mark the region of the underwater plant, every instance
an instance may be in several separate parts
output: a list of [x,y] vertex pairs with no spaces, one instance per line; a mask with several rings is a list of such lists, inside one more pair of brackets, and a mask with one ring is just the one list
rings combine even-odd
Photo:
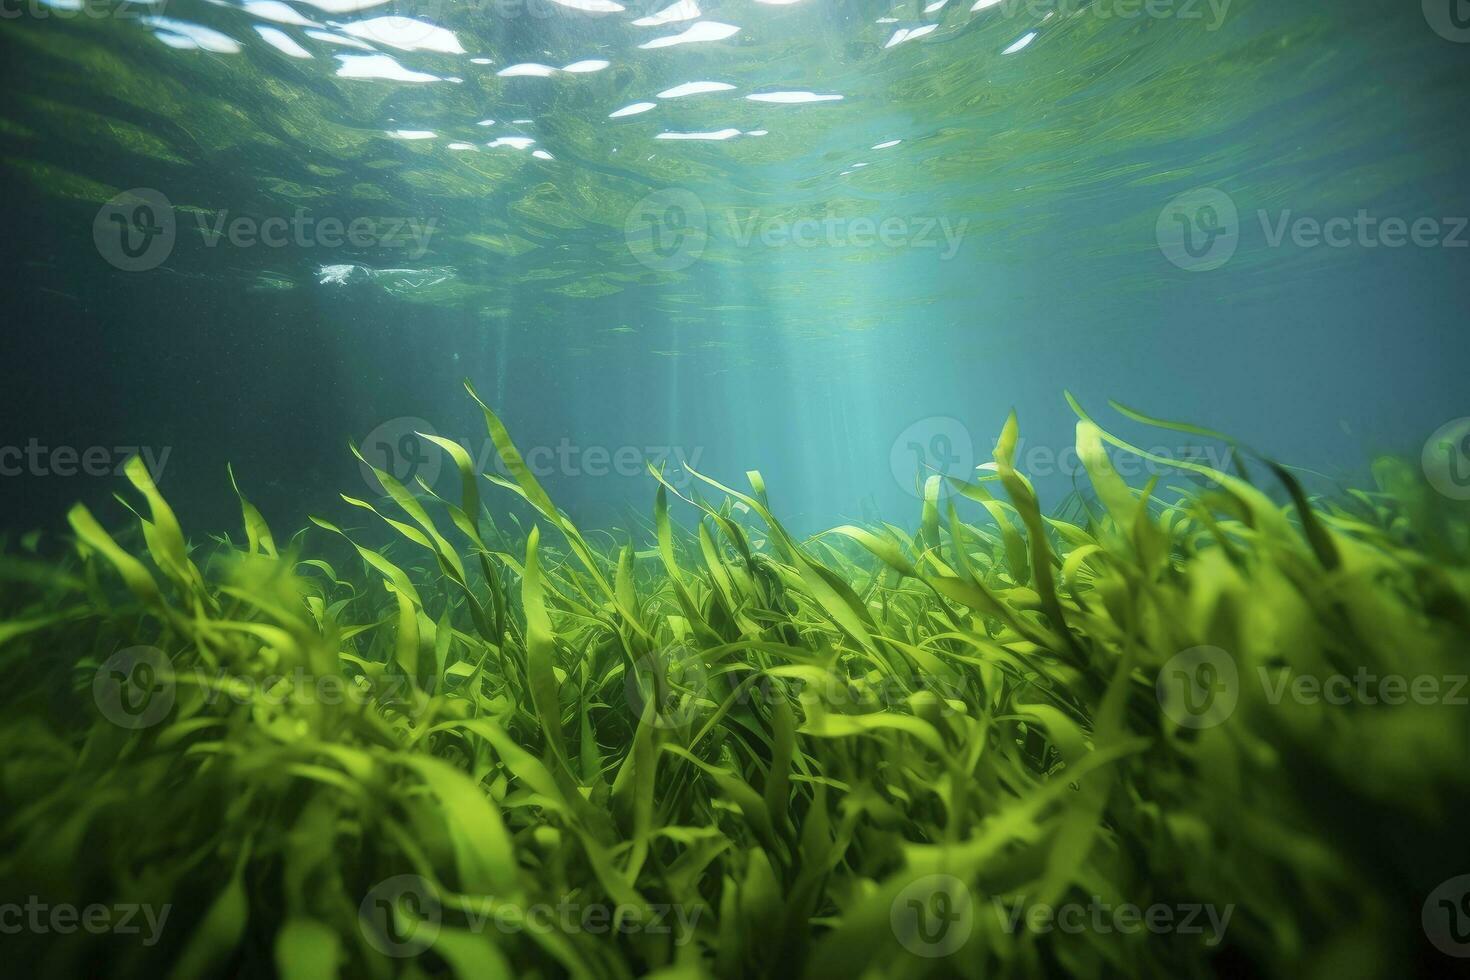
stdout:
[[[133,533],[113,535],[82,505],[70,512],[76,555],[54,565],[8,557],[0,636],[0,916],[8,957],[47,975],[597,977],[1375,976],[1443,973],[1464,954],[1470,847],[1456,820],[1470,801],[1470,717],[1463,705],[1470,618],[1470,514],[1432,493],[1408,464],[1380,460],[1374,489],[1311,499],[1288,468],[1266,461],[1281,499],[1237,473],[1173,460],[1201,482],[1179,489],[1128,486],[1108,450],[1147,455],[1078,413],[1076,447],[1092,486],[1072,520],[1047,517],[1015,459],[1015,416],[974,482],[928,477],[916,533],[890,524],[848,525],[799,541],[779,523],[758,472],[744,492],[694,472],[700,492],[681,492],[657,471],[651,538],[583,534],[550,500],[490,408],[479,403],[509,478],[483,475],[536,512],[528,531],[496,523],[469,452],[433,435],[462,478],[457,502],[373,468],[386,501],[343,500],[375,523],[357,530],[324,519],[282,544],[242,493],[244,539],[192,543],[141,463],[126,468],[140,501]],[[688,529],[671,520],[670,495],[696,510]]]

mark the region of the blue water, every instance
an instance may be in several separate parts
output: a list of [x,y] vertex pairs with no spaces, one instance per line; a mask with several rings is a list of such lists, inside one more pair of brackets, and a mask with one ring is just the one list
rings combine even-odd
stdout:
[[[427,425],[495,465],[464,378],[498,411],[557,501],[587,524],[623,527],[652,500],[644,460],[694,468],[732,486],[760,469],[779,512],[808,532],[856,518],[916,519],[916,473],[974,476],[1012,409],[1019,415],[1023,465],[1052,504],[1072,490],[1070,391],[1105,426],[1165,456],[1217,458],[1222,446],[1124,419],[1107,401],[1224,431],[1318,480],[1363,482],[1375,453],[1416,454],[1434,429],[1463,414],[1470,209],[1463,116],[1470,33],[1432,3],[1157,3],[1023,4],[755,3],[644,4],[344,3],[42,4],[37,0],[0,19],[7,98],[0,109],[8,215],[1,491],[7,530],[53,527],[72,500],[104,501],[119,487],[111,465],[137,446],[161,461],[159,483],[192,528],[235,527],[226,462],[272,522],[291,529],[377,492],[346,447],[449,494],[456,474],[412,434]],[[325,219],[360,224],[361,241],[337,244]],[[1179,474],[1137,466],[1137,481]],[[80,476],[71,453],[98,461]]]

